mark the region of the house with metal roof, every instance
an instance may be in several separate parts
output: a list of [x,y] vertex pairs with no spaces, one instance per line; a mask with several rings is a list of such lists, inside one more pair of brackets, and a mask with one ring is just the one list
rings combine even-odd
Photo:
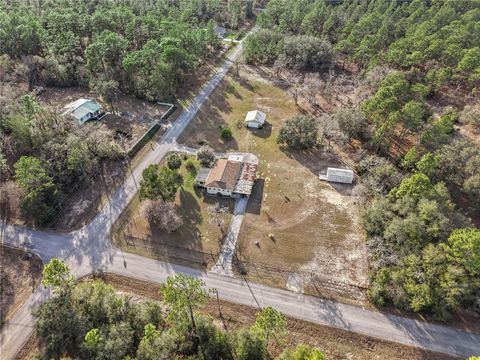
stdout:
[[93,119],[99,119],[103,117],[106,113],[102,110],[102,106],[93,100],[81,98],[65,106],[62,115],[70,117],[77,120],[81,124]]
[[257,164],[246,161],[242,156],[235,155],[225,159],[218,159],[212,168],[201,168],[198,173],[195,182],[196,186],[204,188],[209,195],[219,195],[231,197],[250,196],[256,178]]

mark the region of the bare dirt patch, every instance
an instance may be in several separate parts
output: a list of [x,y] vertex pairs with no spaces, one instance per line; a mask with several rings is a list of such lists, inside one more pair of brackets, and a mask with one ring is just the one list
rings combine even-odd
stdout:
[[[289,152],[280,148],[275,141],[282,123],[299,112],[287,90],[270,82],[262,73],[268,70],[245,67],[237,78],[227,76],[184,133],[179,142],[183,141],[190,146],[197,147],[203,143],[208,143],[218,151],[238,150],[251,152],[259,156],[259,177],[248,205],[246,214],[239,237],[237,251],[239,272],[246,274],[252,279],[285,288],[291,273],[301,274],[306,292],[344,300],[364,303],[367,283],[367,256],[363,232],[359,223],[359,209],[351,186],[333,186],[318,180],[318,173],[330,166],[342,165],[342,159],[335,155],[327,154],[320,150],[304,153]],[[257,109],[266,112],[268,124],[263,130],[248,130],[242,126],[246,112]],[[233,140],[225,141],[220,138],[221,127],[229,127],[233,133]],[[354,99],[358,95],[346,93]]]
[[[210,267],[215,263],[223,238],[226,233],[233,209],[234,200],[206,196],[193,186],[196,172],[189,171],[185,166],[185,160],[180,170],[183,177],[183,186],[178,190],[175,202],[184,224],[175,232],[169,233],[164,230],[156,228],[142,216],[140,200],[136,197],[122,215],[114,232],[114,240],[116,244],[126,251],[132,252],[165,261],[199,267]],[[218,215],[214,220],[210,214],[216,203],[226,208],[226,212]]]
[[4,322],[12,317],[16,311],[30,295],[40,283],[41,279],[42,263],[38,257],[33,255],[29,257],[24,251],[0,245],[0,328],[3,327]]

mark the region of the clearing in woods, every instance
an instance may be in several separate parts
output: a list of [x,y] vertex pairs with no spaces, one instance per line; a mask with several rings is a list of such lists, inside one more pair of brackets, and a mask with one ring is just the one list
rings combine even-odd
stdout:
[[[247,211],[237,243],[238,271],[255,280],[277,286],[301,289],[308,293],[359,303],[366,303],[365,290],[368,282],[367,273],[367,253],[353,186],[333,185],[318,180],[318,173],[328,167],[341,165],[341,158],[318,149],[308,152],[289,152],[275,143],[280,128],[287,119],[298,114],[298,110],[288,92],[268,81],[257,71],[250,67],[244,67],[239,77],[227,76],[205,104],[178,141],[194,148],[206,143],[218,151],[240,151],[251,152],[259,156],[259,176],[248,204]],[[257,109],[267,113],[268,124],[261,130],[250,130],[243,127],[243,121],[247,112]],[[225,141],[220,136],[222,127],[229,127],[233,133],[233,139]]]

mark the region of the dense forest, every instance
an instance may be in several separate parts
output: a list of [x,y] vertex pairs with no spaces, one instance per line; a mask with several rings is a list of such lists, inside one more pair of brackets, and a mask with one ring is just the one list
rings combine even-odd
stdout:
[[[252,16],[253,0],[222,1],[218,0],[146,1],[85,1],[81,0],[59,1],[0,1],[0,198],[3,215],[23,218],[38,225],[49,226],[61,216],[62,209],[69,204],[71,193],[81,186],[106,187],[104,178],[123,157],[119,136],[99,122],[79,126],[59,115],[60,109],[47,107],[38,100],[37,88],[50,87],[88,87],[106,102],[111,103],[119,93],[123,93],[149,100],[172,100],[188,79],[192,80],[200,67],[210,62],[220,46],[220,40],[213,30],[217,24],[237,28]],[[18,208],[22,208],[22,214],[12,215]]]
[[[348,69],[364,82],[369,82],[375,90],[355,108],[341,108],[329,116],[350,141],[359,141],[366,154],[357,166],[364,189],[366,207],[363,218],[370,253],[371,285],[369,291],[370,299],[377,305],[391,304],[401,309],[430,314],[439,319],[448,319],[454,310],[464,308],[480,313],[480,231],[477,227],[480,211],[480,149],[467,137],[460,135],[455,128],[469,126],[477,131],[480,127],[480,106],[477,99],[480,71],[480,1],[419,0],[407,1],[371,0],[367,1],[351,0],[332,2],[320,0],[272,0],[257,20],[260,30],[248,38],[245,45],[245,58],[248,63],[271,65],[277,75],[284,69],[300,72],[340,73]],[[458,96],[450,103],[443,103],[440,112],[435,106],[443,94],[453,92]]]
[[165,98],[174,94],[197,65],[208,57],[212,49],[219,46],[219,39],[213,30],[216,24],[237,28],[246,18],[252,16],[253,0],[222,1],[218,0],[148,1],[72,1],[19,1],[15,2],[5,1],[0,2],[0,51],[2,62],[12,65],[20,58],[31,86],[36,84],[58,86],[88,85],[107,96],[119,90],[149,99]]
[[[201,314],[200,310],[207,302],[213,290],[206,290],[202,281],[180,274],[170,277],[160,288],[162,302],[143,300],[138,301],[124,294],[119,294],[110,286],[99,280],[90,280],[75,284],[67,266],[63,261],[54,258],[45,267],[43,274],[43,285],[52,287],[54,292],[53,298],[40,306],[36,313],[36,333],[44,345],[35,358],[40,359],[64,358],[87,359],[136,359],[140,360],[201,359],[212,359],[265,360],[273,358],[272,348],[276,351],[285,347],[284,343],[288,336],[286,318],[280,313],[269,306],[257,314],[256,321],[250,328],[226,331],[216,326],[212,318]],[[300,343],[296,348],[283,350],[277,358],[281,360],[324,360],[324,355],[320,350]]]

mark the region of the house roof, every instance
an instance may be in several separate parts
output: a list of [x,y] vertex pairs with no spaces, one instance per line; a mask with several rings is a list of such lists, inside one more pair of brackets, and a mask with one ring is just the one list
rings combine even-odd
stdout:
[[220,159],[216,161],[214,167],[210,171],[205,183],[205,187],[211,187],[223,189],[233,191],[241,172],[243,163],[234,161],[229,161],[225,159]]
[[327,171],[327,176],[342,176],[346,177],[353,178],[354,174],[352,170],[346,169],[332,168],[328,168]]
[[61,115],[70,115],[79,120],[80,121],[85,115],[89,113],[93,113],[101,109],[101,107],[99,104],[92,100],[82,98],[68,104],[64,108],[65,112]]
[[249,111],[246,116],[245,121],[246,122],[256,122],[260,124],[264,124],[266,118],[266,114],[260,111],[256,110],[252,111]]

